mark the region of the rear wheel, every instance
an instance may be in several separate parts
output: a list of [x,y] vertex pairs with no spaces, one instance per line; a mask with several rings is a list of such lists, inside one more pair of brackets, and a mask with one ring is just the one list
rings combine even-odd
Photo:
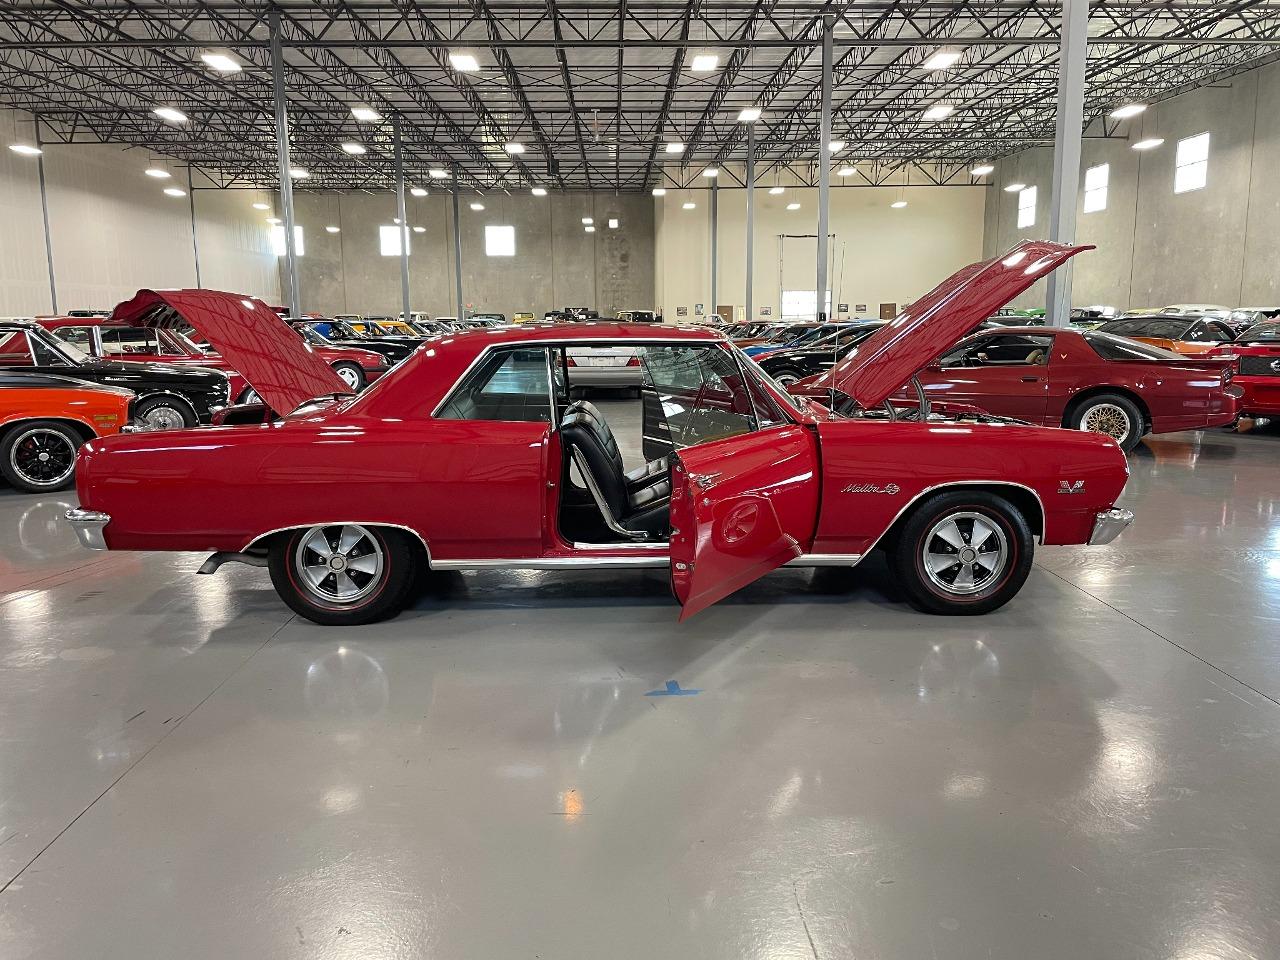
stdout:
[[84,442],[80,434],[71,427],[55,421],[35,420],[11,428],[0,441],[0,472],[11,485],[20,491],[37,493],[61,490],[73,483],[76,454],[80,445]]
[[414,582],[415,552],[408,535],[400,530],[354,524],[332,524],[291,531],[276,537],[268,550],[268,564],[273,584],[284,602],[298,614],[322,625],[361,625],[394,616],[403,608]]
[[355,363],[343,361],[333,364],[333,369],[352,390],[358,392],[365,386],[366,379],[363,370]]
[[769,375],[781,386],[787,387],[795,383],[804,378],[805,374],[797,369],[790,367],[781,367]]
[[1075,429],[1105,434],[1114,438],[1126,453],[1131,452],[1139,443],[1143,434],[1144,419],[1140,410],[1131,400],[1119,394],[1106,393],[1089,397],[1076,407],[1069,418],[1069,425]]
[[938,614],[982,614],[996,609],[1008,602],[1020,589],[1030,572],[1035,544],[1028,524],[1017,508],[1000,496],[984,492],[951,491],[930,497],[912,511],[888,551],[890,566],[912,605],[923,611]]
[[143,399],[137,406],[134,413],[134,419],[145,431],[156,431],[182,429],[196,426],[198,422],[193,410],[183,400],[165,395],[157,395]]

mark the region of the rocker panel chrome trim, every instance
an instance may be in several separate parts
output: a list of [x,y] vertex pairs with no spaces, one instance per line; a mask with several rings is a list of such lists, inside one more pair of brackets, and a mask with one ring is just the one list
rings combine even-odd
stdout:
[[[514,559],[501,558],[487,559],[435,560],[431,562],[432,569],[439,570],[493,569],[522,569],[526,570],[583,568],[592,569],[661,568],[669,566],[670,560],[669,554],[664,553],[657,555],[590,557],[561,557]],[[855,566],[864,556],[859,554],[806,554],[787,563],[789,567]]]

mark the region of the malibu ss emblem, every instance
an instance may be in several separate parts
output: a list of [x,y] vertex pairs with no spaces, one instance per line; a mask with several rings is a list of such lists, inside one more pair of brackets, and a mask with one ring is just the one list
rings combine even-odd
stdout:
[[1065,480],[1060,480],[1057,493],[1068,495],[1085,493],[1085,480],[1079,480],[1072,482]]
[[872,483],[856,484],[849,484],[842,488],[841,492],[848,494],[880,494],[895,495],[899,493],[901,488],[895,483],[892,482],[882,486]]

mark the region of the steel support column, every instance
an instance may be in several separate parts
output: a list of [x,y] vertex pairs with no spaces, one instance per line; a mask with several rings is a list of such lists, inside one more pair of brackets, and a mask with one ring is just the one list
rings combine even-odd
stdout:
[[452,192],[453,236],[455,275],[455,289],[457,308],[457,318],[461,320],[465,319],[465,309],[463,299],[462,272],[461,265],[460,211],[459,188],[458,190],[459,170],[456,164],[453,169]]
[[397,213],[401,239],[400,246],[400,259],[402,303],[403,319],[408,322],[411,318],[409,268],[409,255],[410,227],[407,217],[400,118],[393,117],[393,155],[396,183]]
[[710,268],[711,274],[710,281],[710,311],[707,316],[713,314],[717,309],[718,252],[718,177],[713,183],[711,188],[710,211]]
[[833,43],[834,15],[824,15],[822,24],[821,103],[820,107],[819,180],[816,296],[815,305],[817,319],[826,321],[826,296],[828,285],[830,173],[831,159],[831,113],[833,62]]
[[270,44],[279,176],[279,187],[284,223],[284,239],[286,274],[286,292],[291,315],[297,318],[301,315],[298,269],[295,239],[295,217],[290,172],[291,168],[289,144],[287,107],[285,91],[280,12],[273,7],[269,15],[271,42]]
[[[1064,0],[1062,15],[1056,125],[1049,222],[1049,239],[1073,244],[1076,234],[1076,214],[1081,172],[1081,148],[1084,106],[1084,81],[1089,7],[1088,0]],[[1068,326],[1072,307],[1072,285],[1071,262],[1050,274],[1047,283],[1047,323],[1052,326]]]
[[753,123],[748,125],[747,138],[747,151],[745,175],[746,187],[746,222],[745,226],[746,240],[745,263],[745,313],[744,320],[749,323],[754,321],[753,306],[754,240],[754,200],[755,178],[755,127]]
[[202,287],[202,281],[196,223],[192,169],[191,165],[187,164],[187,171],[188,193],[190,222],[192,231],[193,256],[196,288]]
[[[56,287],[56,278],[53,257],[46,181],[43,157],[43,152],[37,155],[37,164],[38,182],[41,200],[44,235],[51,300],[51,311],[54,315],[59,314]],[[35,132],[34,138],[36,147],[42,150],[43,144],[40,133],[39,118],[33,120]]]

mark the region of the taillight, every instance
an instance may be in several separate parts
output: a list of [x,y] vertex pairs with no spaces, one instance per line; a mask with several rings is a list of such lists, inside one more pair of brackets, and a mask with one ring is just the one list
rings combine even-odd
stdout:
[[641,364],[639,356],[633,356],[627,360],[626,366],[631,367],[639,367]]

